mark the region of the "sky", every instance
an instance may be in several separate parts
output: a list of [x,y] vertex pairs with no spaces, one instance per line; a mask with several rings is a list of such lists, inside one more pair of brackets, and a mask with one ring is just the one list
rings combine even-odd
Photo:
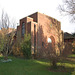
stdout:
[[73,23],[68,22],[70,21],[69,18],[71,17],[66,17],[61,15],[58,9],[58,5],[61,4],[62,4],[62,0],[0,0],[0,14],[1,16],[2,9],[6,12],[7,12],[10,18],[14,18],[16,20],[16,24],[18,24],[20,19],[36,12],[38,12],[43,13],[56,19],[61,22],[61,28],[64,32],[68,32],[71,33],[75,32],[75,24]]

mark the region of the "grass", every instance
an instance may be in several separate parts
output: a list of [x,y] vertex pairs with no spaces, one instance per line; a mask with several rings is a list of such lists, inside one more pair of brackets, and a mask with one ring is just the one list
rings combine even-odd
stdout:
[[[50,61],[42,60],[31,60],[33,59],[29,60],[26,60],[13,57],[8,57],[12,59],[12,61],[13,62],[3,63],[0,61],[0,71],[0,75],[75,75],[75,70],[74,72],[75,68],[75,63],[73,62],[65,61],[67,62],[64,61],[63,63],[62,61],[58,63],[59,67],[61,65],[65,65],[66,68],[71,70],[71,71],[67,72],[60,72],[56,71],[56,72],[49,70],[50,63],[48,62]],[[4,58],[0,57],[0,60],[1,60],[2,59]],[[70,69],[74,69],[72,70]]]
[[75,57],[75,54],[72,54],[67,57]]

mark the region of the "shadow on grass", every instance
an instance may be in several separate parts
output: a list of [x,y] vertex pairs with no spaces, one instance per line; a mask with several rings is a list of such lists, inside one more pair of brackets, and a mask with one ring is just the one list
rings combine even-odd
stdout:
[[[59,67],[55,69],[51,68],[50,62],[47,60],[42,59],[38,60],[31,60],[33,59],[28,60],[22,59],[11,57],[10,57],[13,61],[12,62],[5,64],[7,63],[0,63],[0,68],[1,66],[0,70],[0,74],[3,75],[71,75],[73,73],[74,75],[74,68],[70,67],[68,67],[60,66],[63,64],[59,62],[61,64],[57,66]],[[2,59],[1,57],[0,59]],[[64,71],[65,70],[67,71]]]
[[[40,61],[42,60],[37,60],[39,61],[35,63],[38,63],[42,65],[45,65],[49,71],[54,72],[60,72],[69,73],[69,75],[71,75],[75,74],[75,62],[64,60],[66,61],[61,60],[63,61],[58,62],[57,67],[55,67],[51,66],[51,62],[50,62],[47,60],[43,61],[45,60]],[[44,64],[44,62],[45,62],[45,63]]]
[[55,72],[69,72],[71,74],[74,70],[74,68],[62,66],[58,66],[54,68],[51,66],[49,69],[50,71]]

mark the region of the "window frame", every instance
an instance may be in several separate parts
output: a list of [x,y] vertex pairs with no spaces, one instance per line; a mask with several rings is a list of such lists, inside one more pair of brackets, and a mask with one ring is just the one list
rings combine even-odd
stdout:
[[25,32],[25,24],[26,23],[22,22],[22,36],[24,36]]

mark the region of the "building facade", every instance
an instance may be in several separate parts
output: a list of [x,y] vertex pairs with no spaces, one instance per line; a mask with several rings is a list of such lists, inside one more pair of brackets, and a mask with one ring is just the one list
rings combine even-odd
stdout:
[[30,15],[26,17],[21,19],[20,22],[20,24],[17,28],[17,39],[20,39],[24,37],[24,34],[26,34],[30,33],[31,37],[31,50],[32,54],[36,54],[40,55],[45,56],[45,51],[50,50],[51,50],[51,45],[54,49],[55,47],[55,52],[58,53],[60,53],[62,49],[59,48],[58,44],[60,44],[60,47],[62,45],[64,40],[63,37],[63,31],[61,29],[61,23],[57,20],[44,14],[37,12],[35,13]]

